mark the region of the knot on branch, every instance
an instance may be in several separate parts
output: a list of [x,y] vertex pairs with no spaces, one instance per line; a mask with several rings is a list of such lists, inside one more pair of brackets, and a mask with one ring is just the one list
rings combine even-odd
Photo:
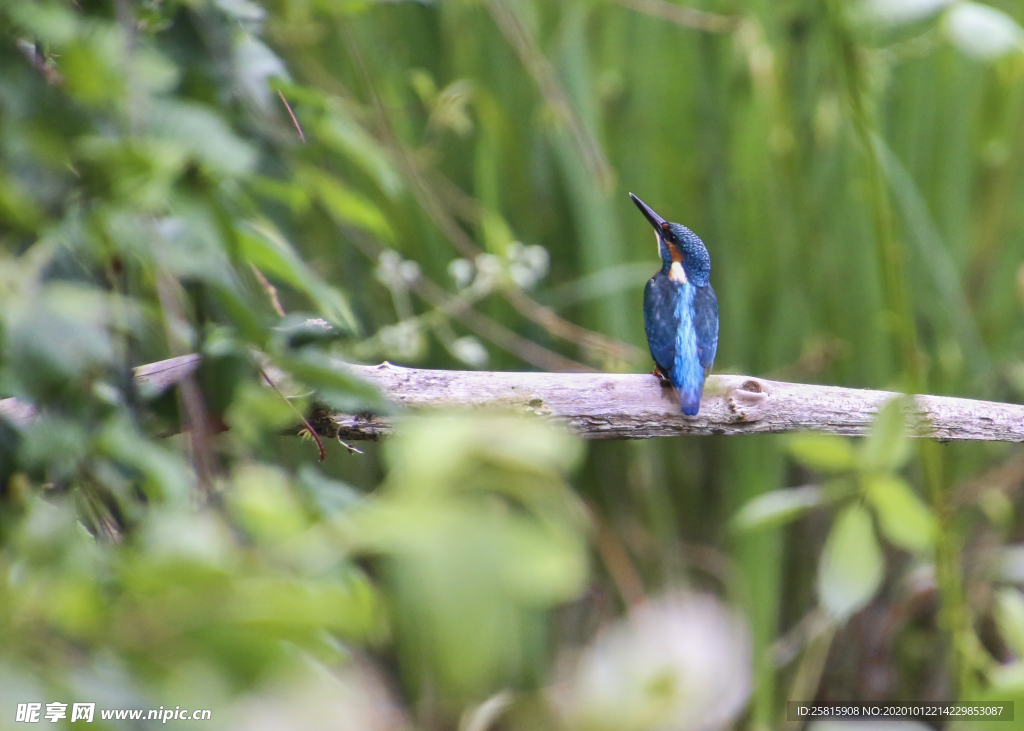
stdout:
[[756,379],[745,377],[741,382],[728,388],[725,392],[725,401],[729,411],[737,422],[751,422],[761,419],[771,394],[767,383]]

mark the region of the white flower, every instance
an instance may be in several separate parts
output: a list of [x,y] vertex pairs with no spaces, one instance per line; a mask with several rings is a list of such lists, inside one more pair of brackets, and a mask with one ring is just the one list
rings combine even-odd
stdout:
[[493,254],[488,253],[484,253],[477,256],[475,261],[477,270],[481,273],[492,276],[496,276],[500,274],[502,270],[502,265],[500,259]]
[[383,250],[379,256],[375,276],[381,283],[390,288],[397,286],[405,287],[412,284],[420,278],[421,272],[419,264],[414,261],[405,259],[397,252],[393,250]]
[[381,252],[378,258],[378,263],[375,273],[376,278],[383,284],[388,287],[392,287],[399,278],[399,272],[402,262],[402,258],[398,252],[389,249]]
[[746,622],[711,595],[681,594],[659,600],[638,608],[629,620],[624,620],[604,631],[581,656],[575,673],[558,699],[572,727],[585,731],[714,731],[724,728],[744,710],[752,687],[752,648]]
[[424,337],[419,327],[415,322],[405,321],[383,328],[379,332],[379,340],[389,355],[399,360],[416,360],[423,354],[426,345]]
[[491,290],[504,273],[504,268],[500,259],[495,255],[488,253],[477,255],[475,262],[477,273],[476,281],[474,283],[477,288],[485,292]]
[[469,286],[473,282],[474,269],[473,264],[468,260],[461,258],[457,258],[450,262],[448,266],[448,273],[454,281],[457,289],[463,289]]
[[537,245],[526,246],[520,242],[513,242],[509,246],[507,251],[510,274],[513,280],[520,288],[527,289],[533,286],[547,275],[550,263],[550,255],[545,248]]
[[421,272],[420,267],[417,262],[409,260],[403,260],[398,269],[398,274],[401,281],[405,284],[409,285],[414,283],[419,279]]
[[481,342],[475,337],[471,336],[464,336],[451,343],[450,349],[453,355],[464,363],[474,367],[482,367],[486,365],[489,359],[488,352]]
[[956,5],[946,14],[944,28],[951,41],[960,51],[969,56],[983,60],[992,60],[1010,53],[1024,51],[1024,32],[1010,16],[990,6],[972,2],[961,2]]

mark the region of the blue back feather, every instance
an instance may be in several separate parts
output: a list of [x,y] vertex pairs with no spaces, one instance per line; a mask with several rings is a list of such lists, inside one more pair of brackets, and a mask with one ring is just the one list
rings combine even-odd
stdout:
[[676,315],[677,323],[675,357],[669,371],[671,381],[679,393],[680,403],[683,413],[692,416],[698,413],[704,381],[704,370],[699,361],[698,352],[697,335],[695,327],[693,305],[696,288],[689,284],[678,285],[678,293],[676,297]]
[[706,375],[714,360],[717,348],[718,334],[717,299],[711,286],[697,287],[672,281],[664,272],[660,272],[646,285],[644,299],[645,328],[652,357],[663,373],[667,374],[678,393],[683,414],[692,416],[698,413]]

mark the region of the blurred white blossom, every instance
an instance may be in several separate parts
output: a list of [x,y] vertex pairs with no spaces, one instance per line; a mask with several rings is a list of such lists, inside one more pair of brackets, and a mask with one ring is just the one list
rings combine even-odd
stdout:
[[972,2],[959,2],[946,15],[944,24],[945,30],[951,41],[960,51],[969,56],[983,60],[992,60],[1016,52],[1024,51],[1024,30],[1007,14],[990,6]]
[[389,288],[399,285],[404,287],[414,283],[419,279],[421,272],[418,262],[404,259],[398,252],[389,249],[382,252],[378,258],[378,263],[375,273],[376,279]]
[[465,336],[459,338],[452,342],[450,348],[453,355],[464,363],[474,367],[482,367],[486,365],[489,359],[489,355],[485,347],[476,337],[470,336]]
[[378,258],[378,263],[374,273],[377,280],[386,286],[391,287],[399,278],[399,269],[403,258],[396,251],[388,249],[381,252]]
[[474,275],[474,268],[471,262],[463,258],[457,258],[450,262],[448,266],[448,272],[454,282],[457,289],[463,289],[472,284]]
[[580,657],[574,674],[556,693],[556,700],[573,729],[584,731],[714,731],[725,727],[745,709],[752,685],[752,647],[748,629],[742,618],[709,594],[679,594],[641,606],[627,619],[604,631]]
[[385,327],[379,331],[379,338],[382,345],[389,355],[397,359],[412,360],[419,358],[424,352],[426,345],[425,339],[421,330],[417,323],[412,321],[403,321],[394,325]]
[[476,279],[473,285],[478,289],[484,291],[488,291],[494,287],[500,280],[504,272],[504,268],[501,260],[496,255],[488,253],[484,253],[477,256],[475,260],[475,265],[477,273]]
[[505,256],[500,256],[490,253],[480,253],[473,262],[460,258],[451,261],[448,266],[448,272],[459,290],[472,286],[478,295],[486,294],[500,284],[512,284],[523,289],[530,289],[548,274],[550,263],[550,255],[544,247],[536,245],[527,246],[517,241],[508,245]]
[[520,288],[527,289],[533,286],[547,275],[550,263],[550,255],[544,247],[536,245],[527,246],[517,241],[509,245],[507,251],[509,262],[509,271],[512,279]]
[[414,283],[419,279],[421,272],[419,264],[417,262],[409,260],[403,260],[398,268],[398,275],[401,281],[406,285],[410,285]]

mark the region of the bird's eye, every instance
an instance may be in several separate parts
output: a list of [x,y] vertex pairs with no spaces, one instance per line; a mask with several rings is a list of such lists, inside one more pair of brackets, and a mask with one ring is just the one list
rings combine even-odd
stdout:
[[672,232],[670,226],[668,222],[665,222],[661,224],[662,231],[664,236],[668,238],[673,238]]

